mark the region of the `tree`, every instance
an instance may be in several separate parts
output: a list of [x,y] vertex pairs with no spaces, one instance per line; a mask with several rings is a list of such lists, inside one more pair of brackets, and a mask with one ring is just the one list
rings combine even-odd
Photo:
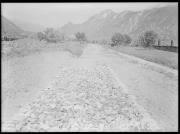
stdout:
[[158,37],[158,34],[153,31],[146,31],[144,34],[144,44],[145,42],[144,46],[147,47],[154,45]]
[[75,35],[77,40],[80,41],[86,41],[87,40],[85,35],[86,34],[82,32],[81,34],[81,32],[77,32]]
[[64,40],[64,34],[59,32],[60,31],[55,30],[52,28],[47,28],[44,32],[44,37],[46,41],[51,42],[58,42]]
[[39,32],[38,31],[37,36],[40,41],[44,39],[45,39],[45,35],[41,32]]
[[123,35],[120,33],[115,33],[112,37],[111,39],[114,45],[121,45],[124,41]]
[[153,31],[148,31],[144,32],[140,33],[141,34],[137,37],[136,41],[135,39],[133,45],[138,46],[148,47],[154,45],[156,41],[158,38],[158,34]]
[[124,41],[125,44],[130,44],[132,40],[130,36],[126,34],[123,35]]
[[62,33],[56,30],[55,32],[54,30],[55,39],[59,42],[65,39],[65,37],[64,33]]
[[52,28],[47,28],[44,32],[46,41],[51,42],[56,42],[55,38],[54,29]]

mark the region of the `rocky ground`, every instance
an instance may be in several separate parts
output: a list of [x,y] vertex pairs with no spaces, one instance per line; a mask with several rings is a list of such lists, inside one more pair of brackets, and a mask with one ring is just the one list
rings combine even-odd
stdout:
[[34,101],[21,109],[18,114],[9,122],[3,125],[3,130],[6,131],[44,131],[42,132],[51,131],[158,131],[162,131],[157,124],[142,107],[138,105],[133,97],[127,94],[126,90],[118,83],[111,73],[110,69],[105,65],[99,65],[95,67],[90,69],[84,67],[80,68],[67,68],[61,67],[58,75],[56,81],[54,81],[51,88],[41,90]]
[[2,107],[3,111],[2,130],[5,131],[87,131],[177,131],[178,125],[178,74],[177,70],[174,70],[151,63],[107,49],[97,44],[88,44],[81,55],[76,56],[72,55],[75,50],[72,48],[73,52],[69,51],[64,53],[58,51],[55,53],[54,51],[42,54],[19,58],[15,63],[12,61],[6,65],[3,61],[3,80],[2,78],[3,95],[6,99],[6,90],[12,94],[9,99],[5,100]]

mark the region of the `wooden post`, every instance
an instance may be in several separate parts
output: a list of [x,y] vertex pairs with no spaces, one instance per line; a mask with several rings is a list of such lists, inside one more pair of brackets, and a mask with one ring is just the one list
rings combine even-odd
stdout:
[[160,46],[160,38],[158,41],[158,46]]
[[171,48],[173,45],[173,40],[171,40]]

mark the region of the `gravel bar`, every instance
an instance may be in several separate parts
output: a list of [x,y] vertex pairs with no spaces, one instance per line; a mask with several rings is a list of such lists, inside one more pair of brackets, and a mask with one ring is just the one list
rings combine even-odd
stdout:
[[2,131],[10,132],[14,131],[19,132],[39,132],[82,131],[150,131],[163,131],[145,110],[144,108],[137,104],[135,98],[127,93],[126,89],[116,80],[111,71],[106,65],[98,65],[91,69],[84,67],[80,68],[66,67],[60,67],[58,75],[55,80],[52,84],[50,88],[43,89],[38,93],[36,98],[29,104],[21,108],[18,114],[10,121],[2,124]]

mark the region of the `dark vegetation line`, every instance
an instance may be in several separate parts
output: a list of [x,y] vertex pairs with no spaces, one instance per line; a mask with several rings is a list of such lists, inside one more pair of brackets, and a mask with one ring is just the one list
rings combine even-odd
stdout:
[[14,36],[6,34],[3,34],[2,37],[2,41],[11,41],[20,39],[28,37],[42,41],[43,40],[48,42],[55,43],[67,41],[71,41],[88,42],[95,43],[106,44],[112,46],[112,47],[117,46],[130,46],[143,47],[147,48],[148,47],[152,47],[156,49],[174,52],[178,52],[178,47],[174,45],[174,44],[173,40],[169,40],[169,42],[164,42],[156,32],[151,30],[143,32],[136,37],[133,38],[131,37],[127,34],[118,33],[114,33],[111,38],[110,40],[88,40],[84,32],[78,32],[71,36],[68,36],[52,28],[47,28],[46,30],[42,32],[38,32],[30,36],[31,35],[24,35],[24,34],[20,36]]
[[[3,57],[25,56],[26,55],[35,52],[57,50],[55,51],[65,50],[78,57],[83,53],[83,49],[84,49],[87,43],[96,43],[105,45],[118,51],[123,52],[127,54],[133,55],[146,60],[157,63],[176,69],[178,68],[178,61],[177,57],[178,47],[174,46],[173,40],[169,41],[169,46],[161,46],[165,44],[164,43],[159,37],[159,35],[154,31],[146,31],[140,34],[135,38],[133,39],[127,34],[116,33],[112,36],[110,40],[99,40],[101,41],[93,40],[88,40],[85,33],[81,32],[78,32],[71,36],[67,36],[63,33],[61,33],[58,31],[52,28],[47,28],[45,31],[41,32],[28,36],[24,36],[24,35],[18,38],[17,37],[13,38],[13,36],[3,36],[2,40],[4,40],[2,44],[5,44],[4,47],[9,47],[10,51],[8,52],[2,52]],[[28,39],[27,38],[27,37],[34,41],[31,41],[27,40],[22,43],[18,40],[22,38]],[[166,52],[164,51],[177,52],[173,54],[171,54]],[[155,51],[153,50],[165,50],[163,51]],[[10,46],[9,44],[5,42],[9,42]]]

